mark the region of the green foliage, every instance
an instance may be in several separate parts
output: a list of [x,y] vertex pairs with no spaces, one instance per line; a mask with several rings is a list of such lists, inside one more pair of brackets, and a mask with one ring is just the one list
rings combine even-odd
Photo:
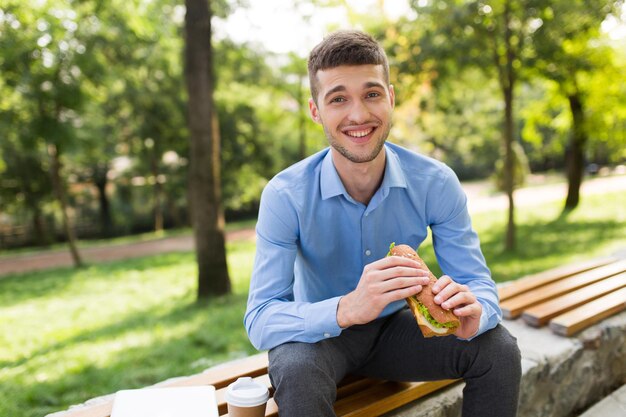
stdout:
[[[182,57],[184,5],[168,0],[129,0],[91,1],[51,0],[32,2],[5,0],[0,5],[0,204],[4,222],[17,225],[40,224],[40,244],[53,237],[60,214],[50,192],[48,144],[58,145],[74,216],[84,224],[98,224],[98,234],[121,234],[153,229],[155,213],[161,208],[168,226],[187,225],[187,175],[189,151]],[[504,29],[501,16],[505,2],[411,1],[416,13],[391,23],[380,10],[365,15],[349,10],[351,24],[374,33],[388,51],[397,101],[391,140],[446,161],[462,179],[489,177],[499,156],[502,125],[501,75],[497,69],[503,58],[503,46],[496,35]],[[604,39],[598,30],[603,17],[619,8],[623,1],[599,0],[588,2],[528,0],[511,2],[514,64],[520,87],[515,90],[517,119],[514,136],[521,137],[533,171],[560,167],[571,127],[565,92],[575,84],[586,102],[586,125],[590,134],[587,158],[600,163],[621,163],[626,157],[626,93],[622,75],[626,69],[626,50]],[[323,131],[308,118],[306,60],[293,53],[285,57],[267,52],[258,43],[238,44],[224,37],[214,42],[216,90],[215,95],[222,141],[222,186],[224,205],[229,215],[255,212],[262,187],[276,172],[327,145]],[[216,16],[224,18],[247,1],[211,1]],[[345,1],[313,1],[317,7],[348,7]]]
[[[51,205],[47,143],[54,143],[61,148],[64,172],[75,207],[75,216],[83,223],[98,224],[102,234],[119,234],[151,229],[157,209],[164,211],[167,225],[184,225],[187,221],[187,165],[189,150],[182,60],[184,7],[166,0],[146,1],[73,2],[68,0],[47,0],[32,6],[22,1],[6,1],[0,7],[0,44],[2,48],[0,86],[0,153],[2,170],[0,210],[11,215],[9,222],[15,224],[35,223],[35,218],[45,219],[47,228],[52,229],[52,219],[58,216],[56,205]],[[222,140],[223,192],[226,211],[254,212],[264,183],[275,173],[300,158],[299,129],[306,100],[294,105],[293,92],[301,82],[284,75],[259,46],[238,45],[226,39],[214,44],[217,86],[216,93]],[[224,16],[245,2],[212,2],[217,16]],[[309,131],[315,128],[310,124],[303,129]]]
[[[489,81],[478,71],[466,71],[436,88],[421,87],[416,94],[412,90],[398,92],[405,98],[396,107],[393,140],[410,147],[418,147],[419,151],[433,156],[447,163],[462,180],[488,177],[493,171],[494,165],[500,156],[499,149],[501,111],[495,83]],[[483,85],[482,89],[468,89],[467,85]]]
[[[595,0],[583,2],[563,1],[550,1],[550,6],[537,22],[537,29],[534,35],[534,53],[527,71],[531,73],[538,73],[557,87],[549,87],[547,97],[543,98],[544,103],[556,104],[555,94],[564,97],[578,95],[583,107],[585,120],[584,126],[574,126],[572,121],[567,121],[567,128],[584,130],[589,139],[586,151],[588,159],[602,163],[613,163],[621,161],[624,156],[622,151],[624,144],[623,126],[625,125],[623,98],[623,75],[625,67],[619,63],[619,48],[614,48],[600,36],[601,24],[610,13],[619,15],[624,0]],[[540,139],[548,143],[554,142],[555,138],[550,133],[550,121],[538,117],[535,112],[532,125],[528,132],[536,144]],[[562,114],[569,111],[567,104],[561,101],[558,111]],[[557,138],[563,143],[572,136],[568,135]]]

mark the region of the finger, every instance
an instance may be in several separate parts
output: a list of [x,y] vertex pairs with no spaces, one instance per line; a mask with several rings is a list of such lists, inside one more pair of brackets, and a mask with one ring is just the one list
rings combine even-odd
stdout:
[[428,283],[428,278],[422,277],[416,277],[400,277],[384,281],[380,283],[380,289],[381,293],[393,291],[406,288],[427,285]]
[[418,286],[413,286],[394,290],[388,292],[384,294],[385,303],[386,305],[392,302],[402,300],[417,294],[422,291],[423,287],[420,285],[416,285]]
[[450,280],[450,282],[437,293],[434,299],[435,303],[441,304],[459,292],[467,291],[467,287],[461,285],[454,282]]
[[418,277],[422,280],[424,285],[430,283],[428,271],[422,269],[410,267],[402,266],[397,266],[380,271],[379,270],[381,278],[386,280],[395,278],[400,277]]
[[459,317],[479,317],[482,313],[482,306],[477,302],[457,308],[456,307],[453,311],[454,314]]
[[415,260],[406,257],[398,256],[389,256],[382,259],[378,261],[387,268],[395,266],[407,266],[415,268],[420,268],[421,264]]
[[450,276],[444,275],[438,279],[437,280],[433,286],[431,287],[434,294],[438,294],[439,293],[446,287],[450,284],[455,282],[449,277]]
[[424,285],[428,284],[429,281],[428,276],[426,271],[421,270],[409,267],[398,266],[396,267],[380,270],[370,271],[365,274],[365,281],[371,283],[376,283],[391,280],[402,277],[408,277],[419,278],[420,280],[419,284]]
[[448,299],[441,304],[442,308],[449,309],[453,309],[460,306],[467,305],[477,302],[475,296],[471,293],[467,291],[458,292]]

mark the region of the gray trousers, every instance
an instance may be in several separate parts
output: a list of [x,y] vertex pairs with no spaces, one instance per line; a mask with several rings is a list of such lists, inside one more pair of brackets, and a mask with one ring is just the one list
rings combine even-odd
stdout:
[[271,382],[275,390],[274,398],[278,405],[280,417],[335,417],[333,406],[336,399],[336,386],[347,373],[396,381],[422,381],[463,378],[466,384],[463,393],[463,417],[511,417],[516,415],[521,374],[521,356],[515,339],[505,328],[500,325],[468,342],[459,340],[455,336],[423,338],[410,310],[404,309],[399,312],[364,325],[354,326],[345,330],[337,337],[326,339],[316,343],[288,342],[269,351],[269,373]]

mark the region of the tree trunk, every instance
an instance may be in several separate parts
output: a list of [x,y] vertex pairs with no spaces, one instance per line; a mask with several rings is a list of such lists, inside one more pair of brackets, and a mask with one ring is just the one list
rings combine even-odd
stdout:
[[184,226],[184,222],[183,217],[179,208],[176,203],[175,197],[174,199],[167,193],[165,193],[166,202],[165,203],[168,213],[168,217],[171,221],[173,228],[180,228]]
[[102,236],[109,237],[113,235],[113,224],[110,207],[110,203],[106,192],[106,188],[108,181],[107,175],[108,171],[108,166],[96,166],[94,169],[94,176],[93,181],[98,193],[98,197],[100,216],[100,232]]
[[231,288],[226,259],[223,217],[220,199],[219,156],[219,148],[218,137],[213,133],[216,126],[213,102],[213,94],[210,3],[205,0],[185,0],[186,8],[185,27],[186,31],[185,72],[188,95],[188,121],[190,137],[189,193],[191,222],[193,226],[198,267],[198,299],[230,293]]
[[50,241],[44,219],[41,210],[37,204],[32,206],[32,211],[33,215],[32,219],[33,223],[34,241],[35,245],[40,246],[49,246]]
[[572,130],[570,140],[566,150],[566,172],[568,183],[568,192],[564,209],[568,211],[576,208],[579,203],[580,197],[580,188],[582,183],[584,168],[584,151],[587,140],[587,134],[585,126],[585,122],[583,104],[579,93],[576,89],[574,93],[569,95],[568,99],[572,116]]
[[163,231],[164,227],[163,199],[163,184],[161,184],[159,177],[159,173],[157,153],[153,148],[150,157],[151,172],[155,182],[153,187],[154,205],[154,231],[159,232]]
[[506,250],[514,250],[516,245],[515,227],[514,188],[515,168],[512,145],[513,145],[513,100],[513,93],[511,88],[507,88],[504,92],[505,98],[505,130],[504,134],[505,148],[504,180],[505,184],[505,189],[508,201],[508,214],[507,231],[505,244]]
[[505,150],[504,179],[506,192],[509,204],[507,230],[505,245],[506,250],[510,251],[515,249],[516,244],[514,210],[514,199],[513,195],[514,189],[515,168],[512,145],[514,138],[513,99],[515,77],[513,63],[515,57],[511,41],[512,35],[510,16],[510,5],[508,0],[505,5],[505,12],[504,16],[505,32],[506,61],[504,79],[504,85],[502,85],[505,104],[504,137]]
[[65,191],[60,172],[61,170],[61,166],[59,154],[57,146],[53,144],[48,144],[48,151],[51,163],[50,171],[53,188],[61,207],[64,231],[67,239],[74,266],[78,267],[82,266],[82,261],[76,243],[77,240],[69,218],[68,211],[67,197]]

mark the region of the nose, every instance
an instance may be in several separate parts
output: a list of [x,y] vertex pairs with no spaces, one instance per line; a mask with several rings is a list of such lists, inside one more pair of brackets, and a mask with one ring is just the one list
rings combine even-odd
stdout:
[[368,121],[370,116],[370,113],[366,103],[361,100],[354,100],[350,109],[348,117],[349,121],[353,123],[358,124],[364,123]]

